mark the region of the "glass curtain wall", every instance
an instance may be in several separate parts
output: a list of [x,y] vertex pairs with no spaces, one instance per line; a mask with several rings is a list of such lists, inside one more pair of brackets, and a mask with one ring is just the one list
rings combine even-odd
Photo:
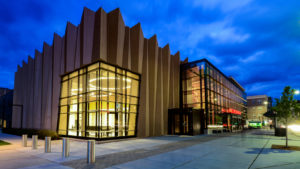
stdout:
[[192,107],[195,109],[205,109],[205,88],[204,69],[205,65],[202,63],[203,64],[198,64],[193,67],[188,69],[183,72],[182,73],[182,94],[183,98],[182,99],[184,108],[187,108]]
[[232,81],[224,75],[210,63],[206,60],[202,60],[194,62],[188,63],[181,66],[182,100],[182,107],[185,108],[204,109],[206,117],[206,126],[221,126],[226,128],[230,128],[232,127],[236,128],[240,126],[245,115],[246,111],[246,95],[243,89],[239,87]]
[[140,76],[139,75],[123,69],[100,62],[96,63],[75,71],[62,77],[60,107],[58,130],[59,135],[84,137],[101,138],[136,136],[136,125],[138,109]]

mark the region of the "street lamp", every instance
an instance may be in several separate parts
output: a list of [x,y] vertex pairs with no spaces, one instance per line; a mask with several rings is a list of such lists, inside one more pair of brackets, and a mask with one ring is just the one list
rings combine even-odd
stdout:
[[299,95],[300,93],[300,91],[299,90],[295,90],[294,93],[295,95]]

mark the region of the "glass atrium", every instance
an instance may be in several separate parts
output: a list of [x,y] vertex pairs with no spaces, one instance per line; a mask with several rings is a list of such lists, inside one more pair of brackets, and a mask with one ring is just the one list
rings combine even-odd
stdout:
[[60,101],[59,116],[58,131],[59,135],[68,136],[99,138],[108,138],[121,137],[136,136],[136,127],[138,111],[140,75],[118,67],[101,62],[98,62],[82,68],[62,76]]

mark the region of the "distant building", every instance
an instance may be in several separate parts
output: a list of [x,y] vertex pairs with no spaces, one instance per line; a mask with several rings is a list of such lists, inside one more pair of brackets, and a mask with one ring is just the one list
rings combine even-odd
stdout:
[[272,97],[268,97],[268,111],[272,111],[271,110],[273,104]]
[[248,96],[247,99],[247,111],[248,121],[259,121],[263,123],[267,122],[268,124],[270,121],[270,119],[264,116],[264,112],[265,113],[271,110],[272,104],[272,98],[267,96],[268,95],[257,95],[255,96]]
[[13,90],[5,88],[0,88],[0,128],[10,128],[12,123],[12,112],[13,94]]

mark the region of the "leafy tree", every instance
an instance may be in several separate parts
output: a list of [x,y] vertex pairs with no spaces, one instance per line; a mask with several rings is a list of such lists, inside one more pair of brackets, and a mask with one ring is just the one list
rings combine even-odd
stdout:
[[286,86],[283,91],[281,96],[280,99],[276,99],[276,106],[272,109],[276,112],[276,116],[280,122],[281,121],[286,127],[286,147],[288,147],[288,125],[291,120],[296,118],[299,117],[300,107],[300,106],[296,99],[294,99],[295,89],[291,89],[291,87],[290,86]]

